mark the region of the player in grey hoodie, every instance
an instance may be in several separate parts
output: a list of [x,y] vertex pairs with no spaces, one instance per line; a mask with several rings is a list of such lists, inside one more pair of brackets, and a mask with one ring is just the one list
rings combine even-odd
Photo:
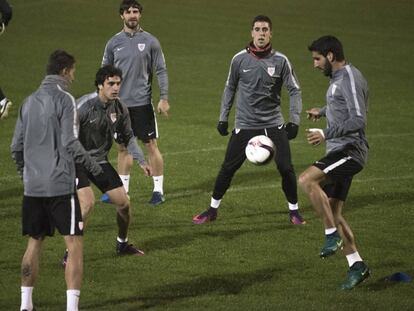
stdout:
[[359,70],[345,60],[342,44],[338,39],[332,36],[324,36],[312,42],[308,49],[312,52],[314,67],[323,71],[330,79],[330,83],[326,96],[326,105],[322,108],[314,108],[307,110],[308,118],[314,121],[318,120],[322,117],[326,117],[327,125],[325,129],[314,128],[308,130],[307,141],[312,145],[317,145],[326,142],[326,155],[303,172],[299,178],[299,183],[302,189],[307,193],[314,208],[321,217],[325,228],[325,243],[320,252],[320,256],[324,258],[332,255],[343,245],[349,268],[347,277],[341,288],[346,290],[351,289],[369,277],[370,271],[367,265],[363,261],[357,250],[354,236],[352,231],[342,214],[343,207],[354,175],[361,171],[367,160],[368,144],[365,134],[368,106],[368,86],[367,82]]
[[78,139],[78,130],[76,106],[75,100],[68,92],[69,86],[74,79],[75,65],[75,60],[73,56],[64,51],[58,50],[50,55],[47,67],[47,75],[37,90],[25,99],[20,109],[11,146],[12,155],[16,163],[19,174],[23,177],[24,191],[22,214],[23,235],[29,235],[28,245],[22,260],[21,271],[21,310],[33,310],[32,295],[33,288],[38,272],[42,245],[45,236],[53,236],[55,228],[63,235],[68,250],[71,255],[66,267],[65,274],[67,289],[67,310],[73,311],[78,309],[78,304],[83,271],[83,244],[82,239],[83,225],[79,203],[75,190],[75,161],[85,167],[92,175],[97,176],[102,173],[102,168],[88,154],[84,149]]

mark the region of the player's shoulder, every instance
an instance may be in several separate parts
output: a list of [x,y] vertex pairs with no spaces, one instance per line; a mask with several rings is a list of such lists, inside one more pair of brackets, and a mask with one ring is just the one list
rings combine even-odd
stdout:
[[289,60],[287,56],[283,53],[279,51],[275,50],[272,51],[273,57],[274,59],[282,62],[289,62]]
[[243,49],[239,51],[232,57],[232,62],[239,61],[244,58],[248,56],[248,52],[247,49]]
[[76,100],[77,109],[84,109],[93,104],[96,100],[98,96],[97,92],[95,91],[96,92],[89,93],[82,96]]
[[107,45],[109,45],[114,44],[125,39],[124,31],[121,31],[115,34],[108,40]]

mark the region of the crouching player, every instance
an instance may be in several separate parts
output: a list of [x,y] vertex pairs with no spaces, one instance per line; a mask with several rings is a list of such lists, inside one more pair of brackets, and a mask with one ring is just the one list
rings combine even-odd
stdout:
[[[114,140],[119,144],[123,144],[138,163],[147,176],[151,176],[151,170],[145,159],[141,149],[137,144],[132,132],[128,110],[118,99],[122,76],[122,71],[110,64],[99,69],[96,74],[95,84],[97,92],[85,95],[77,100],[77,105],[80,125],[79,139],[89,155],[99,163],[104,173],[97,178],[89,173],[81,164],[76,166],[77,186],[77,191],[81,207],[82,215],[85,225],[95,203],[94,193],[90,185],[90,181],[96,185],[102,193],[106,193],[117,208],[117,215],[118,235],[116,243],[116,253],[120,255],[130,255],[141,256],[145,253],[128,242],[128,231],[131,215],[129,198],[117,173],[108,160],[108,155]],[[64,266],[68,256],[66,252],[63,262]]]

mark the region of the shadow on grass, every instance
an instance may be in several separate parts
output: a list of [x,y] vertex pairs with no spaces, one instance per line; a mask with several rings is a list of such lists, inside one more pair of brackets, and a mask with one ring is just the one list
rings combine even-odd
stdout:
[[[391,280],[391,275],[380,278],[374,282],[371,282],[367,287],[368,290],[377,291],[387,290],[388,289],[400,284],[407,285],[411,283],[400,282]],[[414,275],[414,270],[409,270],[404,272],[412,276]]]
[[237,295],[244,289],[257,284],[266,282],[274,278],[276,273],[282,273],[282,269],[274,268],[268,268],[255,271],[243,273],[234,273],[215,275],[208,277],[197,278],[186,281],[169,284],[157,287],[150,288],[139,294],[128,297],[113,299],[101,300],[99,303],[83,306],[83,309],[99,309],[99,307],[107,307],[112,306],[116,309],[123,305],[127,304],[129,308],[123,310],[146,310],[155,307],[166,306],[181,300],[190,298],[206,296],[211,294],[218,295]]

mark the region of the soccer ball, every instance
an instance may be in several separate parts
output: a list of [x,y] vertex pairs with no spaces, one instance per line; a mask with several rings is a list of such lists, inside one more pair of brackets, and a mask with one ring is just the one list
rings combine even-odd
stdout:
[[254,137],[250,139],[245,149],[245,153],[248,160],[252,163],[256,165],[263,165],[267,164],[274,158],[275,152],[275,147],[272,141],[269,137],[263,135],[259,135]]

